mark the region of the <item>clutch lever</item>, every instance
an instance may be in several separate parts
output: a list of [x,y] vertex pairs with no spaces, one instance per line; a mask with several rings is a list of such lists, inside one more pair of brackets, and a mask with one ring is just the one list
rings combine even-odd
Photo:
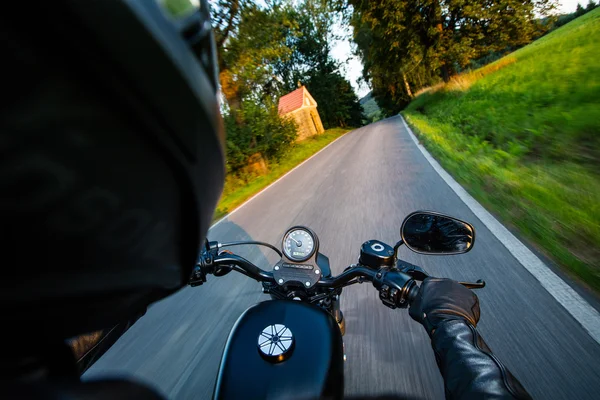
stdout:
[[[206,238],[204,248],[200,254],[196,265],[193,270],[187,284],[193,287],[201,285],[207,281],[207,274],[211,274],[215,272],[214,258],[218,253],[219,243],[215,241],[209,241]],[[229,271],[223,273],[224,276]]]
[[[232,271],[232,266],[230,265],[217,265],[219,266],[215,266],[213,273],[214,276],[221,277],[226,275]],[[218,253],[218,255],[228,254],[233,255],[234,253],[229,250],[223,250]]]

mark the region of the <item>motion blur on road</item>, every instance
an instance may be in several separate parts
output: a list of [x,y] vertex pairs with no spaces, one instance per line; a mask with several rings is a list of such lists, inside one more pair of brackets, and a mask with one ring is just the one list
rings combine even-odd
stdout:
[[[398,116],[363,127],[347,134],[210,229],[209,239],[223,241],[256,239],[279,245],[283,234],[290,226],[301,224],[312,228],[320,238],[320,251],[330,258],[334,275],[357,260],[360,244],[369,239],[379,239],[392,244],[398,240],[400,225],[405,215],[419,209],[439,211],[471,222],[478,231],[474,251],[460,256],[423,256],[401,249],[399,257],[424,267],[431,275],[469,281],[484,279],[488,287],[477,292],[482,308],[480,331],[490,346],[521,381],[534,398],[553,399],[595,399],[600,391],[600,346],[478,219],[429,164],[410,137]],[[212,394],[221,354],[229,332],[239,315],[248,307],[269,297],[261,294],[261,285],[235,272],[221,278],[209,276],[208,283],[196,288],[186,288],[155,305],[86,373],[85,379],[108,376],[128,376],[145,382],[172,399],[209,398]],[[342,307],[346,320],[345,346],[347,357],[345,368],[345,391],[347,395],[392,393],[422,398],[444,398],[443,385],[427,335],[420,325],[412,321],[405,310],[391,310],[381,304],[376,290],[368,283],[347,288],[342,295]],[[253,247],[239,252],[264,269],[270,269],[277,256]]]

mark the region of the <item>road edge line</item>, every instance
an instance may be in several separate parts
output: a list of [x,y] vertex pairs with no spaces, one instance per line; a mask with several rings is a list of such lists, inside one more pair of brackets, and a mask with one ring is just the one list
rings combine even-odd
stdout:
[[425,158],[438,174],[476,216],[519,262],[522,266],[532,274],[549,293],[587,332],[600,345],[600,313],[563,280],[557,275],[477,201],[437,162],[419,141],[406,122],[403,116],[399,115],[407,132]]
[[261,190],[257,193],[241,204],[229,213],[210,226],[209,230],[217,226],[223,221],[232,215],[244,206],[249,203],[254,199],[284,178],[288,175],[319,154],[342,138],[353,132],[361,128],[357,128],[347,132],[343,134],[312,155],[277,179],[266,187]]

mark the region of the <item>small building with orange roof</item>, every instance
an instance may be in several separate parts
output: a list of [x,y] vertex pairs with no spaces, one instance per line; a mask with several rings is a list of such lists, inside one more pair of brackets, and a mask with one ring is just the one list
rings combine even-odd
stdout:
[[298,140],[324,132],[324,128],[317,110],[317,103],[307,90],[305,86],[301,86],[289,94],[282,96],[279,100],[278,111],[280,116],[287,116],[293,118],[296,122],[298,126]]

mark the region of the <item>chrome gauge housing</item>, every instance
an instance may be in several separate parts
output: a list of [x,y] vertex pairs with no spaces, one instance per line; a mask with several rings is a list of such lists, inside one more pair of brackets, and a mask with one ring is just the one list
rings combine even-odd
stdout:
[[283,237],[282,246],[282,250],[285,256],[292,262],[302,262],[308,260],[314,255],[318,248],[318,239],[314,233],[308,228],[300,226],[296,226],[289,229]]

